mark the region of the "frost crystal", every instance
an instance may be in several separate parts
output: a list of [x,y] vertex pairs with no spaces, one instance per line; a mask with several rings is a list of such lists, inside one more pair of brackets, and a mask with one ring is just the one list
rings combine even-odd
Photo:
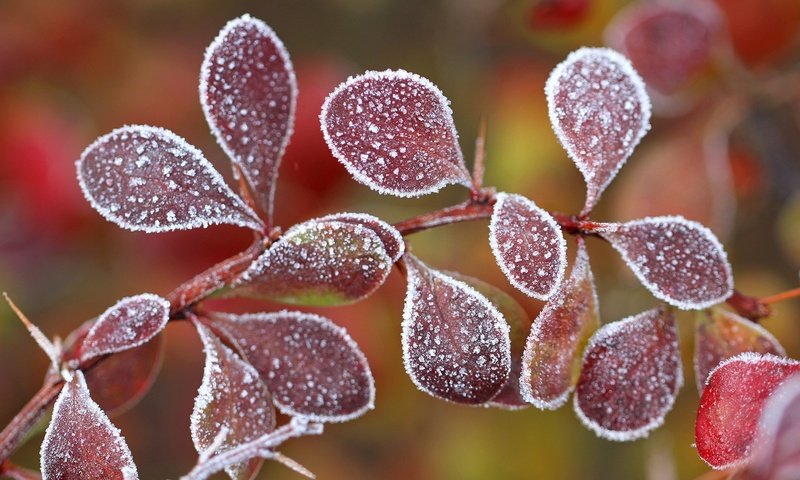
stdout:
[[114,479],[133,480],[138,479],[138,473],[128,446],[118,430],[91,397],[82,372],[75,371],[70,381],[65,384],[55,403],[52,418],[42,443],[40,452],[42,480],[60,479],[75,480],[99,480]]
[[560,142],[583,175],[587,185],[587,195],[584,213],[589,212],[650,127],[649,122],[651,105],[642,80],[625,57],[612,50],[604,48],[581,48],[571,54],[554,69],[547,81],[545,89],[549,110],[550,121]]
[[297,93],[297,86],[293,67],[284,45],[271,28],[258,19],[245,15],[228,23],[208,48],[201,68],[200,83],[200,98],[206,118],[218,142],[231,159],[241,170],[263,210],[271,217],[272,203],[279,164],[292,133]]
[[583,357],[583,362],[574,400],[575,411],[584,425],[603,438],[616,441],[628,441],[646,437],[650,431],[661,425],[667,412],[671,409],[683,380],[675,319],[671,309],[661,307],[603,326],[590,340]]
[[275,405],[286,415],[301,416],[319,422],[342,422],[358,417],[373,407],[375,391],[374,382],[365,356],[345,330],[324,317],[300,312],[282,311],[274,313],[263,313],[240,315],[216,314],[213,319],[259,372],[262,379],[272,392]]
[[254,212],[225,184],[223,179],[198,149],[168,130],[149,126],[124,126],[100,137],[85,150],[76,164],[79,182],[86,198],[103,217],[126,229],[151,233],[191,229],[217,224],[241,225],[261,232],[263,225]]
[[499,193],[494,206],[489,228],[490,232],[489,238],[491,247],[498,264],[511,283],[525,294],[544,301],[551,296],[561,284],[566,266],[566,244],[559,226],[548,212],[540,208],[532,201],[520,195]]
[[81,348],[82,361],[105,354],[123,351],[139,346],[149,341],[165,327],[169,318],[170,302],[154,294],[142,294],[124,298],[100,315],[84,339]]
[[391,225],[376,217],[368,214],[360,213],[336,213],[315,219],[320,222],[336,221],[344,223],[349,223],[362,225],[372,230],[382,241],[387,254],[394,263],[402,256],[405,250],[405,243],[403,238],[399,231]]
[[465,166],[448,101],[437,87],[427,79],[402,70],[380,72],[371,71],[349,79],[334,90],[325,101],[320,116],[322,132],[332,152],[356,180],[381,193],[405,197],[418,196],[435,192],[447,185],[457,183],[470,186],[470,176]]
[[687,310],[707,308],[728,298],[733,293],[733,277],[726,253],[716,236],[705,226],[678,216],[646,218],[620,224],[602,224],[596,231],[611,243],[644,286],[656,297],[676,307]]
[[411,255],[405,254],[408,284],[404,307],[402,329],[402,341],[404,364],[407,372],[417,387],[428,394],[453,402],[471,404],[485,403],[498,394],[508,380],[511,362],[509,328],[502,315],[485,297],[466,284],[428,267]]

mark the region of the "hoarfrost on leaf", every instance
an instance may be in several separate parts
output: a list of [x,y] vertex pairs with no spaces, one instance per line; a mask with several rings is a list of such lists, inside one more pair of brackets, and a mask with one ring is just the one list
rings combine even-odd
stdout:
[[273,197],[280,162],[292,133],[297,95],[297,85],[293,67],[284,45],[271,28],[259,19],[246,15],[228,22],[206,51],[200,74],[200,99],[207,121],[219,144],[231,159],[241,170],[260,206],[267,215],[271,218]]
[[256,369],[272,394],[275,405],[286,415],[301,416],[317,422],[342,422],[358,417],[373,407],[375,392],[374,382],[366,358],[355,342],[345,330],[324,317],[302,312],[280,311],[282,312],[238,315],[217,313],[212,319]]
[[41,471],[43,480],[103,480],[112,479],[133,480],[138,479],[138,473],[129,448],[118,430],[91,397],[82,372],[75,371],[70,381],[65,384],[54,405],[52,418],[45,434],[40,451]]
[[653,430],[661,425],[667,412],[672,408],[677,393],[683,381],[676,325],[673,312],[669,307],[661,307],[605,325],[592,336],[583,355],[583,362],[574,400],[575,411],[584,425],[603,438],[616,441],[628,441],[646,437]]
[[467,284],[428,267],[407,252],[404,256],[407,272],[407,291],[404,306],[402,329],[403,358],[406,371],[419,389],[438,398],[458,403],[481,404],[493,399],[507,383],[511,366],[509,328],[501,313],[482,295]]
[[548,212],[540,208],[532,201],[520,195],[499,193],[493,211],[489,227],[490,233],[489,238],[491,247],[498,264],[510,282],[521,291],[537,299],[546,300],[557,290],[563,279],[566,266],[566,243],[559,226]]
[[333,154],[356,180],[381,193],[405,197],[418,196],[435,192],[450,184],[470,185],[470,175],[465,166],[448,100],[435,85],[423,77],[401,70],[371,71],[349,79],[336,88],[326,99],[320,115],[321,127],[326,141]]
[[363,213],[355,213],[343,212],[327,215],[314,220],[320,222],[335,221],[345,223],[350,223],[364,226],[374,231],[375,233],[382,241],[387,254],[393,263],[397,261],[403,254],[405,250],[405,243],[403,237],[397,229],[375,216]]
[[591,211],[605,189],[615,176],[649,128],[651,105],[642,80],[627,59],[619,53],[607,48],[582,48],[573,52],[553,70],[548,79],[545,88],[551,124],[560,142],[583,175],[587,185],[587,196],[583,214]]
[[733,292],[733,275],[725,250],[714,234],[705,226],[678,216],[647,217],[624,223],[603,224],[595,230],[614,247],[644,286],[656,297],[672,305],[685,310],[706,308],[726,300]]
[[133,125],[119,128],[99,138],[85,150],[76,164],[77,174],[82,191],[89,202],[103,217],[123,228],[151,233],[199,228],[219,224],[237,225],[261,231],[264,225],[257,216],[225,183],[221,176],[199,150],[172,132],[158,127]]

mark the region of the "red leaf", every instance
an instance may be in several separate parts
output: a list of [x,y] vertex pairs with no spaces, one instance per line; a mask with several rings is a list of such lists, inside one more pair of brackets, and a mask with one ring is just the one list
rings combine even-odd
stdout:
[[681,309],[703,309],[723,301],[733,293],[733,277],[726,253],[716,236],[705,226],[678,216],[646,218],[619,224],[604,224],[596,231],[617,250],[637,277],[654,296]]
[[724,360],[745,352],[752,352],[762,354],[768,353],[780,356],[786,356],[785,351],[776,338],[760,325],[739,316],[732,312],[718,308],[714,308],[696,316],[695,327],[695,339],[694,362],[695,377],[698,389],[701,393],[710,372]]
[[404,197],[418,196],[435,192],[447,185],[457,183],[470,186],[470,175],[465,167],[448,101],[437,87],[427,79],[402,70],[394,71],[388,70],[381,72],[372,71],[349,79],[334,90],[325,101],[320,117],[322,130],[331,151],[356,180],[379,192]]
[[751,452],[758,422],[766,401],[781,384],[792,374],[800,371],[800,362],[766,354],[744,353],[725,361],[711,372],[701,397],[695,427],[695,439],[696,447],[701,458],[714,468],[723,469],[739,465],[746,461]]
[[527,15],[529,26],[536,30],[549,29],[557,29],[561,30],[575,27],[586,18],[592,4],[592,0],[534,0],[533,4],[530,8]]
[[592,333],[599,327],[599,311],[594,281],[584,243],[581,239],[578,244],[578,250],[570,277],[564,282],[533,323],[527,342],[523,358],[520,382],[523,396],[526,400],[541,409],[557,409],[565,403],[578,380],[580,373],[582,351]]
[[111,479],[132,480],[138,478],[137,470],[126,442],[102,410],[91,398],[82,371],[75,371],[70,381],[65,384],[55,403],[52,419],[47,429],[40,451],[42,478],[46,480],[52,479],[67,480],[107,480]]
[[383,283],[391,270],[392,263],[380,238],[372,229],[359,224],[313,220],[292,228],[253,263],[240,279],[232,295],[264,297],[294,304],[327,305],[352,303],[369,295]]
[[[203,343],[206,357],[202,383],[198,391],[191,417],[191,429],[192,439],[196,449],[202,455],[214,442],[224,427],[227,433],[219,446],[213,453],[221,453],[262,436],[274,430],[276,421],[270,393],[254,367],[242,359],[215,337],[207,327],[196,321],[195,325]],[[260,467],[262,460],[254,457],[248,462],[228,467],[225,470],[232,479],[251,479]]]
[[408,285],[403,315],[402,334],[403,357],[406,370],[414,383],[420,390],[436,397],[458,403],[481,404],[493,399],[507,383],[511,366],[509,328],[499,311],[482,295],[466,284],[428,267],[410,254],[405,254]]
[[83,361],[106,354],[124,351],[147,343],[165,327],[169,319],[170,303],[166,300],[154,294],[141,294],[135,296],[123,298],[99,316],[83,340],[81,348],[81,360]]
[[261,231],[264,226],[254,212],[225,184],[223,179],[198,149],[168,130],[147,126],[125,126],[99,138],[84,151],[77,163],[78,178],[85,197],[103,217],[123,228],[150,233],[198,228],[218,224],[238,225]]
[[490,225],[490,244],[498,264],[512,284],[526,294],[543,301],[551,296],[561,284],[566,266],[566,244],[559,226],[548,212],[538,207],[535,203],[520,195],[499,193],[493,209]]
[[271,28],[262,21],[246,14],[229,22],[206,50],[200,77],[200,98],[206,118],[219,144],[235,164],[239,167],[263,210],[271,217],[272,203],[279,164],[292,133],[297,93],[297,86],[293,67],[284,45]]
[[402,236],[398,230],[391,225],[376,217],[368,214],[360,213],[336,213],[318,218],[317,221],[324,222],[333,221],[361,225],[371,229],[381,240],[387,254],[393,263],[401,257],[405,250],[405,243]]
[[601,48],[581,48],[571,54],[553,70],[545,85],[551,123],[560,142],[583,175],[587,185],[587,195],[584,213],[589,212],[649,128],[650,110],[651,106],[643,82],[626,58],[613,50]]
[[345,330],[327,319],[316,315],[298,312],[283,311],[274,313],[262,313],[241,315],[215,314],[213,320],[232,341],[236,342],[241,352],[259,372],[262,379],[273,394],[273,402],[284,414],[306,417],[318,422],[342,422],[358,417],[374,406],[374,382],[365,356]]
[[646,437],[650,431],[661,425],[667,412],[672,408],[678,390],[682,384],[682,372],[675,319],[670,308],[661,307],[619,321],[604,325],[590,340],[583,357],[582,371],[577,386],[574,404],[576,412],[583,423],[601,437],[617,441],[627,441]]

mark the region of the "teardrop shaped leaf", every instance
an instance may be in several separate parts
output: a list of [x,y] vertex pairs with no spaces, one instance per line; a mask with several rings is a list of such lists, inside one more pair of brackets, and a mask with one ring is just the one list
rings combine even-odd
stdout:
[[246,14],[229,22],[222,30],[206,51],[200,74],[200,99],[207,121],[219,144],[244,175],[261,208],[271,217],[272,204],[279,165],[292,133],[297,95],[297,85],[293,67],[288,52],[273,30],[262,21]]
[[644,286],[656,297],[681,309],[703,309],[724,301],[733,293],[733,275],[725,250],[714,234],[705,226],[678,216],[647,217],[624,223],[601,224],[595,231],[611,243]]
[[470,176],[464,164],[449,102],[439,89],[427,79],[402,70],[370,71],[356,77],[352,77],[337,87],[327,98],[320,114],[321,128],[330,150],[356,180],[381,193],[405,197],[419,196],[435,192],[450,184],[470,185]]
[[106,219],[126,229],[151,233],[199,228],[219,224],[239,225],[261,232],[263,225],[254,212],[225,184],[223,179],[198,149],[170,131],[161,128],[148,126],[124,126],[100,137],[84,151],[76,164],[78,177],[83,193],[92,206]]
[[430,268],[408,253],[404,255],[408,283],[403,315],[402,332],[403,359],[406,371],[419,389],[433,396],[456,403],[481,404],[493,399],[507,383],[511,366],[509,328],[502,315],[485,297],[466,284]]
[[570,276],[553,296],[533,323],[524,352],[520,382],[523,396],[526,400],[541,409],[557,409],[564,404],[577,383],[580,373],[583,349],[594,331],[599,327],[599,312],[594,280],[589,263],[589,258],[583,240],[578,236],[579,240],[575,263]]
[[745,352],[752,352],[762,354],[770,353],[779,356],[786,356],[786,352],[775,337],[759,324],[750,321],[722,308],[713,308],[702,313],[697,313],[695,320],[695,335],[694,364],[695,376],[698,392],[702,393],[708,374],[724,360]]
[[724,469],[736,466],[746,462],[751,452],[759,419],[766,401],[789,376],[800,371],[800,362],[768,354],[763,355],[748,352],[726,360],[710,373],[701,397],[695,425],[695,440],[697,451],[701,458],[714,468]]
[[675,319],[671,309],[660,307],[604,326],[593,335],[584,353],[582,368],[574,399],[575,410],[582,423],[602,438],[617,441],[628,441],[646,437],[654,429],[661,425],[667,412],[671,409],[683,380]]
[[587,185],[587,195],[584,213],[589,212],[650,127],[651,104],[646,92],[644,83],[629,61],[619,53],[605,48],[582,48],[573,52],[552,71],[545,86],[551,124],[560,142],[583,175]]
[[332,221],[309,221],[292,228],[253,263],[237,282],[237,287],[228,295],[263,297],[288,303],[310,305],[331,305],[352,303],[369,295],[383,283],[391,270],[392,263],[381,240],[373,230],[362,225]]
[[351,213],[343,212],[324,216],[316,219],[321,222],[332,221],[355,224],[364,226],[372,230],[382,241],[387,254],[394,264],[403,254],[405,250],[405,243],[402,236],[398,230],[391,225],[376,217],[365,213]]
[[75,370],[70,381],[65,384],[55,403],[52,418],[45,434],[40,453],[42,478],[46,480],[99,480],[114,479],[133,480],[138,479],[138,473],[129,448],[118,430],[91,397],[82,372]]
[[[202,455],[215,441],[221,430],[225,429],[227,434],[214,452],[218,454],[255,439],[274,430],[276,422],[275,413],[270,394],[255,368],[227,347],[203,325],[198,320],[194,323],[203,344],[206,357],[202,382],[195,401],[190,423],[192,439],[196,450]],[[259,468],[262,462],[261,458],[254,458],[249,461],[224,469],[233,480],[243,480],[252,478]]]
[[557,290],[563,279],[566,266],[566,243],[559,226],[550,214],[524,196],[502,193],[497,194],[489,227],[490,231],[489,239],[492,250],[498,264],[511,283],[517,288],[528,295],[541,300],[546,300]]
[[125,297],[101,314],[88,332],[81,345],[81,357],[83,361],[106,354],[119,352],[139,346],[147,342],[160,332],[166,325],[169,319],[170,303],[165,299],[153,294],[141,294],[135,296]]
[[345,330],[326,318],[317,315],[299,312],[281,311],[282,312],[239,315],[216,313],[212,319],[255,368],[272,393],[275,405],[286,415],[301,416],[319,422],[342,422],[358,417],[373,407],[375,391],[374,382],[366,358],[357,345]]

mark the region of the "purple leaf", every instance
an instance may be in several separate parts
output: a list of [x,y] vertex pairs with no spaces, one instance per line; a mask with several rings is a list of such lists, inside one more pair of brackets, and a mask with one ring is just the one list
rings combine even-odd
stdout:
[[394,264],[403,254],[405,250],[405,243],[403,238],[399,231],[391,225],[376,217],[368,214],[360,213],[336,213],[315,219],[318,221],[334,221],[355,224],[364,226],[372,230],[382,241],[387,254]]
[[560,142],[583,175],[587,185],[587,194],[584,213],[591,211],[605,189],[615,176],[649,128],[651,105],[642,80],[625,57],[612,50],[604,48],[581,48],[571,54],[555,68],[548,79],[545,87],[551,123]]
[[[226,430],[227,434],[214,453],[221,453],[257,438],[274,430],[276,421],[270,393],[253,366],[238,356],[211,333],[209,329],[195,320],[195,325],[203,344],[206,357],[202,383],[198,391],[191,417],[191,429],[192,439],[196,449],[202,455],[212,445],[222,429]],[[262,462],[261,458],[256,458],[224,469],[232,479],[251,479],[258,470]]]
[[81,348],[81,360],[83,361],[106,354],[119,352],[139,346],[147,342],[160,332],[166,325],[169,319],[170,303],[161,297],[151,294],[141,294],[135,296],[123,298],[99,316],[84,339]]
[[498,264],[511,283],[517,288],[528,295],[544,301],[551,296],[561,284],[566,266],[566,244],[559,226],[548,212],[538,207],[535,203],[520,195],[499,193],[491,217],[489,238],[491,247]]
[[306,417],[318,422],[342,422],[358,417],[373,407],[375,390],[374,383],[366,358],[357,345],[344,329],[325,318],[308,313],[281,311],[282,312],[239,315],[217,313],[213,316],[213,320],[257,370],[272,393],[274,402],[283,414]]
[[229,22],[207,49],[200,73],[200,98],[206,118],[219,144],[244,175],[261,208],[271,218],[273,197],[279,164],[292,133],[297,95],[297,86],[293,67],[284,45],[269,26],[259,19],[245,15]]
[[124,126],[100,137],[84,151],[76,164],[79,182],[86,198],[103,217],[123,228],[151,233],[199,228],[219,224],[239,225],[261,232],[263,225],[254,212],[225,184],[224,180],[198,149],[188,143],[184,139],[165,129],[147,126]]
[[292,228],[253,263],[237,282],[232,295],[263,297],[289,303],[313,305],[330,305],[352,303],[369,295],[383,283],[391,270],[392,263],[380,238],[372,229],[359,224],[312,220]]
[[584,353],[581,373],[574,399],[575,410],[582,423],[602,438],[617,441],[628,441],[646,437],[650,431],[661,425],[667,412],[672,408],[678,390],[682,384],[682,371],[675,320],[671,308],[661,307],[603,326],[591,339]]
[[599,325],[599,312],[594,280],[584,242],[580,239],[575,262],[570,276],[549,301],[533,323],[527,342],[523,358],[520,382],[522,393],[525,400],[540,408],[553,410],[562,406],[574,388],[580,375],[581,361],[581,354],[589,338]]
[[430,268],[408,253],[404,255],[408,284],[404,307],[402,329],[402,343],[405,368],[415,385],[421,390],[436,397],[457,403],[480,404],[493,399],[507,383],[511,366],[509,328],[502,315],[485,297],[466,284]]
[[651,217],[624,223],[603,224],[595,230],[616,249],[637,277],[654,296],[681,309],[703,309],[722,302],[733,293],[733,277],[726,253],[716,236],[705,226],[678,216]]
[[55,403],[52,418],[45,435],[40,451],[42,478],[46,480],[56,479],[63,480],[107,480],[112,479],[133,480],[139,477],[128,446],[118,430],[99,407],[91,398],[82,371],[74,371],[70,381],[65,384]]
[[465,166],[448,101],[437,87],[427,79],[402,70],[394,71],[389,70],[381,72],[371,71],[349,79],[334,90],[325,101],[320,116],[322,131],[331,151],[356,180],[381,193],[405,197],[418,196],[435,192],[449,184],[470,185],[470,176]]

